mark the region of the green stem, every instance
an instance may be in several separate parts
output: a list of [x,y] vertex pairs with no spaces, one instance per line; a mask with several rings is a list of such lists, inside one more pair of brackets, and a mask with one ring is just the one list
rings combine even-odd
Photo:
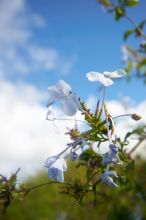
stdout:
[[146,36],[144,32],[140,29],[134,20],[130,18],[126,13],[124,16],[135,28],[136,29],[137,29],[140,34],[144,39],[145,40],[146,40]]
[[61,118],[55,118],[51,119],[46,119],[49,121],[69,121],[82,122],[87,122],[84,120],[77,119],[73,119]]

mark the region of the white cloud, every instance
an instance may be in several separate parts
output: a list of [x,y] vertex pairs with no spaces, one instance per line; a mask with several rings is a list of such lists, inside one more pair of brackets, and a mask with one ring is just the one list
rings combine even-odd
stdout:
[[56,49],[48,47],[42,47],[38,42],[37,35],[33,32],[35,28],[43,28],[47,27],[46,22],[43,17],[38,14],[34,12],[30,12],[27,4],[26,0],[1,0],[0,3],[0,68],[7,74],[13,73],[22,74],[35,73],[36,71],[53,70],[63,74],[69,72],[74,64],[74,60],[71,58],[67,58],[60,52]]
[[[41,104],[44,99],[46,100],[46,95],[32,86],[21,83],[15,85],[1,78],[0,85],[0,124],[1,122],[0,131],[0,173],[7,174],[13,172],[20,167],[22,168],[21,175],[26,174],[28,175],[34,173],[34,171],[38,170],[43,168],[44,162],[48,156],[53,155],[58,153],[65,148],[65,144],[69,141],[69,137],[63,133],[67,132],[67,127],[73,127],[75,123],[67,120],[65,124],[63,120],[56,123],[57,128],[50,122],[46,121],[45,118],[47,110],[44,105]],[[56,114],[60,117],[62,117],[60,110],[56,109]]]
[[9,44],[16,43],[20,43],[20,44],[27,40],[30,37],[31,33],[28,28],[29,21],[27,17],[25,17],[26,13],[25,8],[26,8],[24,0],[1,0],[0,3],[0,41],[4,43],[11,43]]
[[35,46],[30,46],[28,49],[28,54],[31,60],[32,66],[34,70],[42,69],[47,70],[55,70],[60,72],[64,74],[68,73],[74,64],[75,63],[75,59],[71,58],[68,60],[58,51],[56,49],[46,48]]

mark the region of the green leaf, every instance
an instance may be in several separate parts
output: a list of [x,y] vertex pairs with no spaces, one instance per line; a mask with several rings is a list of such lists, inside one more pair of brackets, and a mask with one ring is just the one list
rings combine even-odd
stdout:
[[127,29],[129,30],[125,31],[123,38],[124,36],[124,40],[127,40],[130,35],[135,31],[131,29]]
[[141,29],[140,28],[136,28],[135,31],[136,38],[137,37],[143,35],[141,33]]
[[146,20],[145,20],[141,22],[138,26],[141,30],[143,29],[145,24],[146,24]]
[[97,0],[97,2],[101,4],[106,7],[107,7],[111,6],[111,2],[108,0]]
[[115,10],[115,20],[118,20],[125,15],[125,10],[121,7],[116,7]]
[[137,5],[139,1],[137,0],[129,0],[127,1],[126,2],[126,6],[130,7],[134,7],[137,6]]
[[125,71],[127,72],[128,75],[131,71],[132,69],[132,61],[131,60],[127,62],[125,67]]
[[142,61],[138,63],[137,66],[137,70],[140,71],[145,71],[146,69],[146,58],[144,58],[141,60]]

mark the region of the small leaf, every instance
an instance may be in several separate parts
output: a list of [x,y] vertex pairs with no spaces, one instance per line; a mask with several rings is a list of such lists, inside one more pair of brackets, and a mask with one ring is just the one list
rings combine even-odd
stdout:
[[127,62],[126,65],[125,70],[127,73],[128,74],[131,72],[132,68],[132,61],[131,60]]
[[140,28],[136,28],[134,32],[135,32],[136,37],[141,36],[142,35],[141,30]]
[[115,10],[115,20],[118,20],[125,15],[125,10],[121,7],[116,7]]
[[130,35],[134,32],[134,30],[128,29],[124,34],[123,38],[124,36],[124,40],[127,40]]
[[98,2],[104,6],[107,7],[111,6],[111,2],[108,0],[97,0],[97,2]]
[[129,0],[127,1],[126,2],[126,6],[133,7],[137,6],[138,2],[138,0]]
[[145,20],[141,22],[138,26],[141,30],[143,29],[145,24],[146,24],[146,20]]

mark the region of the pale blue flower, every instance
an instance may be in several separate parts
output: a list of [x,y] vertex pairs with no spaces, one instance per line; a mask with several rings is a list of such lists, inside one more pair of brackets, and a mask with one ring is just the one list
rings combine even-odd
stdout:
[[114,181],[111,177],[119,178],[118,177],[116,171],[105,171],[101,176],[101,180],[107,183],[108,185],[116,187],[119,187]]
[[71,160],[73,160],[73,161],[77,160],[78,156],[76,152],[71,152],[70,155]]
[[106,71],[102,73],[92,71],[87,73],[86,76],[88,79],[88,80],[92,82],[97,81],[99,82],[106,87],[107,87],[113,84],[114,83],[112,79],[120,78],[126,75],[126,73],[123,69],[119,69],[117,70],[116,70],[112,72],[108,72]]
[[48,174],[49,178],[50,178],[58,182],[64,182],[64,173],[67,169],[66,161],[61,157],[53,156],[54,157],[50,157],[46,160],[45,165],[45,167],[48,168]]
[[118,155],[119,147],[118,146],[114,144],[110,144],[109,147],[109,152],[106,153],[102,155],[102,159],[103,157],[102,162],[105,166],[106,165],[111,163],[115,164],[119,162],[120,160]]
[[119,150],[119,147],[115,144],[111,143],[109,146],[110,150],[114,153],[117,154]]
[[[48,90],[50,98],[48,103],[48,107],[55,103],[56,101],[60,100],[61,102],[61,108],[63,112],[67,115],[71,116],[75,114],[76,114],[77,110],[81,110],[82,112],[82,108],[79,99],[76,95],[76,94],[71,91],[71,89],[70,85],[65,82],[66,81],[61,80],[54,86],[48,87]],[[47,114],[48,115],[50,114],[48,114],[50,110],[49,110]]]

